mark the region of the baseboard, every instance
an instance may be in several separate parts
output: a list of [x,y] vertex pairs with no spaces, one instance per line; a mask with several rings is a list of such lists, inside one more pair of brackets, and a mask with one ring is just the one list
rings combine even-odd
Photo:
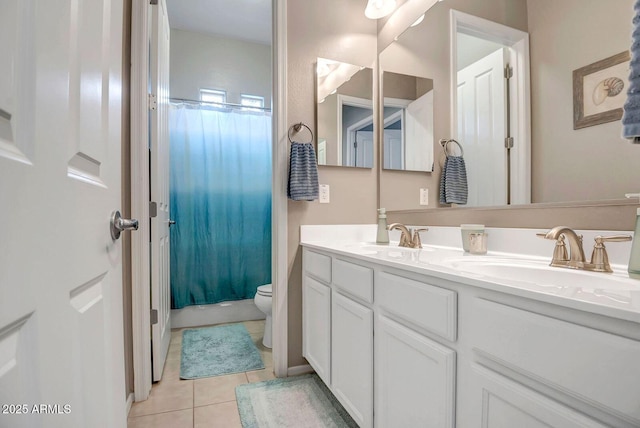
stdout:
[[134,399],[134,395],[135,394],[131,393],[129,394],[128,394],[126,402],[126,411],[127,419],[130,412]]
[[287,372],[287,376],[293,376],[311,373],[315,372],[314,371],[314,370],[311,366],[307,364],[308,365],[303,365],[291,367],[288,368]]

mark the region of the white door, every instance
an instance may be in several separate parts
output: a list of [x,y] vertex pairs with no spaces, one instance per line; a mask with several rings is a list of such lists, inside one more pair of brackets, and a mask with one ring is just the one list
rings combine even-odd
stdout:
[[506,130],[506,83],[504,72],[506,49],[500,49],[458,72],[458,140],[464,148],[464,157],[466,166],[468,183],[468,199],[467,206],[489,206],[506,204],[507,182],[506,164],[507,160],[505,144]]
[[384,138],[384,157],[383,168],[387,169],[404,170],[404,163],[402,130],[396,129],[385,129],[383,134]]
[[110,232],[110,214],[121,206],[121,146],[123,1],[64,1],[6,0],[0,3],[0,181],[0,391],[0,427],[126,427],[125,403],[121,240],[113,241]]
[[356,145],[355,150],[355,166],[359,167],[372,168],[373,166],[373,131],[356,131],[355,134]]
[[169,193],[169,131],[168,127],[169,101],[169,65],[170,31],[165,0],[159,0],[152,8],[152,28],[150,58],[150,72],[152,93],[155,97],[156,106],[150,110],[151,166],[150,164],[151,200],[155,205],[156,216],[151,218],[151,309],[157,313],[157,322],[152,324],[152,342],[153,380],[157,382],[161,379],[171,336],[170,309],[170,284]]

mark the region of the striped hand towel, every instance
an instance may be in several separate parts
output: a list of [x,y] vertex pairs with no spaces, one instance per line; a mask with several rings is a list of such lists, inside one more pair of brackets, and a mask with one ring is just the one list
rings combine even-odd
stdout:
[[441,175],[440,186],[440,204],[467,204],[468,190],[465,161],[462,156],[448,156],[445,161],[444,168]]
[[289,172],[289,177],[287,191],[287,198],[298,201],[311,201],[318,199],[319,193],[318,175],[316,158],[313,143],[301,143],[293,141],[291,145]]
[[634,11],[632,37],[632,42],[630,50],[631,56],[629,82],[630,85],[627,91],[627,98],[623,108],[623,116],[622,120],[623,130],[623,137],[629,139],[634,143],[640,143],[640,0],[636,0],[634,7]]

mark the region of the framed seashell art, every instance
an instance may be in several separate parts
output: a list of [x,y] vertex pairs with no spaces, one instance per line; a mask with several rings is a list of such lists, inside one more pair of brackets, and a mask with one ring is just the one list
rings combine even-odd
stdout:
[[583,67],[573,71],[574,126],[574,130],[622,119],[624,104],[628,87],[630,54],[628,50],[624,52]]

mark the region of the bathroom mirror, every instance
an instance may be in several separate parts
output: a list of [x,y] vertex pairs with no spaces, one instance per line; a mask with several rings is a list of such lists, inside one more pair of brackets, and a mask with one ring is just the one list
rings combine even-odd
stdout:
[[369,168],[373,167],[374,140],[373,119],[373,69],[323,58],[318,58],[316,71],[317,91],[317,147],[318,165]]
[[433,80],[428,78],[390,72],[382,72],[382,90],[384,98],[382,156],[384,169],[431,172],[433,167]]
[[[468,36],[476,36],[473,18],[463,31],[452,31],[452,9],[482,20],[486,20],[528,34],[527,50],[529,55],[529,73],[525,80],[530,89],[529,102],[509,114],[510,119],[529,116],[529,149],[524,140],[514,139],[514,147],[524,147],[526,152],[507,161],[503,139],[496,142],[500,147],[499,154],[491,153],[476,170],[482,179],[497,171],[511,178],[510,186],[520,186],[513,178],[518,172],[522,180],[529,181],[530,196],[523,199],[511,200],[511,204],[617,200],[640,187],[640,147],[621,138],[620,120],[574,130],[574,105],[573,72],[627,50],[631,44],[631,22],[633,15],[633,0],[614,0],[606,2],[590,0],[489,0],[482,2],[470,0],[450,0],[437,3],[426,12],[423,22],[406,30],[380,54],[380,65],[383,76],[387,71],[430,77],[434,83],[434,141],[444,138],[458,138],[465,149],[465,159],[473,144],[460,132],[458,119],[468,112],[465,102],[458,102],[457,73],[464,62],[458,56],[454,62],[451,57],[451,44],[456,43],[457,53],[478,51]],[[447,206],[438,204],[437,195],[444,154],[441,145],[435,144],[433,149],[434,159],[434,174],[409,178],[383,171],[380,182],[380,205],[398,210],[424,208],[417,205],[418,187],[431,189],[430,208]],[[477,206],[498,206],[507,204],[507,185],[495,185],[495,197]],[[504,44],[487,36],[479,36],[485,42],[498,42],[491,51],[502,49]],[[520,57],[510,58],[511,65],[519,66]],[[512,88],[511,96],[523,88],[516,86]]]

